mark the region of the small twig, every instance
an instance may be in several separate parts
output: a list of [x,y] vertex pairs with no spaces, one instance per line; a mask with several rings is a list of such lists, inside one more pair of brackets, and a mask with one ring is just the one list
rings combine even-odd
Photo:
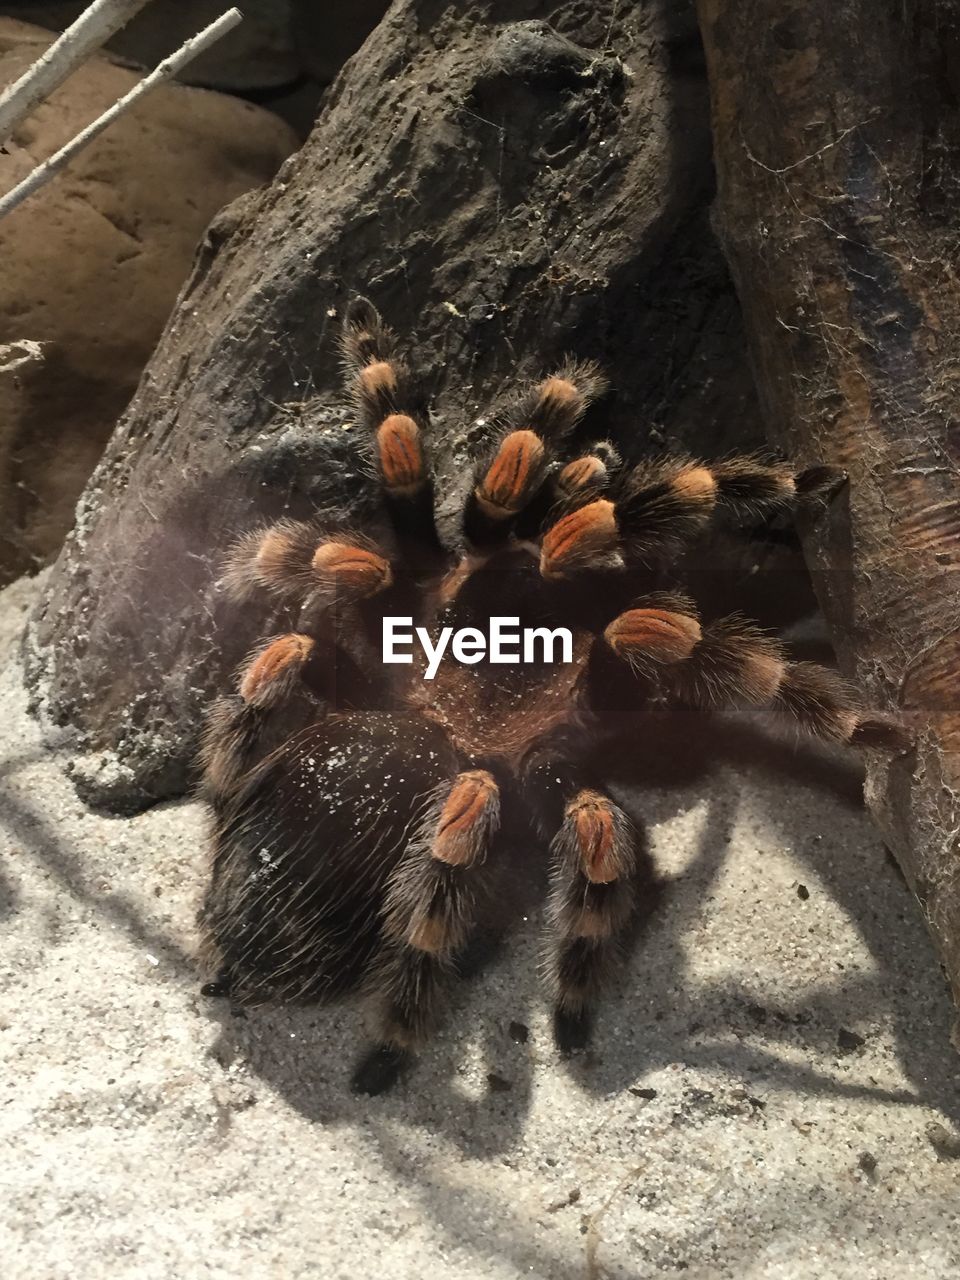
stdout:
[[20,78],[0,94],[0,147],[9,138],[14,128],[56,89],[84,60],[91,52],[99,48],[143,8],[149,0],[94,0],[89,6],[24,73]]
[[174,53],[164,60],[146,77],[74,138],[30,173],[10,192],[0,200],[0,218],[5,216],[46,183],[62,169],[95,138],[136,102],[159,84],[172,78],[182,68],[242,21],[242,13],[233,7],[203,30],[187,41]]

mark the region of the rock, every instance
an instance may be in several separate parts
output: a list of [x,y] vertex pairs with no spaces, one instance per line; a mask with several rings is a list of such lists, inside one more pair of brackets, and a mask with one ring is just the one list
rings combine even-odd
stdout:
[[[120,413],[132,394],[193,260],[196,244],[214,213],[231,200],[268,180],[296,145],[296,137],[281,121],[254,105],[199,89],[171,86],[158,89],[90,146],[67,171],[0,223],[0,256],[4,264],[0,296],[0,344],[40,343],[38,359],[4,363],[0,371],[0,582],[33,568],[56,552],[73,521],[74,505]],[[0,190],[6,190],[130,87],[138,77],[104,57],[94,58],[16,130],[7,154],[0,154]],[[0,84],[14,79],[50,42],[46,30],[0,17]]]
[[[70,731],[76,785],[85,799],[117,808],[147,804],[188,786],[205,708],[258,637],[277,627],[266,606],[233,609],[218,586],[227,546],[260,521],[338,510],[364,528],[359,502],[373,497],[365,446],[341,391],[338,331],[344,305],[361,292],[402,332],[407,355],[434,407],[431,435],[442,535],[455,542],[460,495],[470,476],[471,451],[492,436],[492,416],[524,384],[571,354],[602,360],[617,388],[592,418],[592,430],[632,458],[666,447],[716,455],[755,446],[761,435],[734,297],[708,222],[713,185],[704,76],[687,70],[699,37],[691,15],[604,0],[570,11],[554,30],[549,0],[505,0],[484,16],[476,6],[446,6],[441,27],[433,0],[399,0],[334,82],[315,130],[266,195],[212,239],[78,508],[78,518],[31,621],[26,675],[38,708]],[[558,1030],[566,1051],[583,1042],[586,1024],[570,1017]]]

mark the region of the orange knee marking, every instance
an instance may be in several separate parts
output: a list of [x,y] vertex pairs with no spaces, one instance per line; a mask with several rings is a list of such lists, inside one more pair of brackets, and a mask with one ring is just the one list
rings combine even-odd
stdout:
[[532,430],[514,431],[504,439],[497,454],[477,490],[477,497],[493,515],[507,516],[516,512],[526,501],[537,478],[544,454],[544,444]]
[[242,679],[239,692],[245,702],[257,702],[264,694],[270,685],[285,674],[292,666],[302,666],[308,659],[314,647],[314,642],[310,637],[300,634],[290,634],[281,637],[266,648],[248,667]]
[[837,708],[834,721],[839,740],[845,743],[850,741],[857,729],[860,718],[855,710],[847,708]]
[[540,569],[544,578],[559,577],[575,568],[586,568],[609,559],[617,551],[618,533],[613,502],[605,499],[599,499],[563,516],[545,533],[541,547]]
[[549,410],[558,409],[569,414],[579,414],[583,408],[583,398],[573,381],[555,375],[544,380],[539,387],[540,408]]
[[601,939],[611,937],[614,931],[609,915],[595,909],[583,908],[572,923],[572,931],[575,937]]
[[255,567],[257,572],[263,579],[274,580],[283,576],[289,568],[290,558],[295,552],[295,543],[290,534],[282,530],[272,529],[264,534],[255,556]]
[[697,620],[687,615],[660,609],[638,609],[628,611],[616,618],[605,630],[605,638],[616,654],[627,660],[637,657],[647,657],[656,662],[673,663],[687,659],[701,638],[701,629]]
[[683,468],[672,481],[672,488],[683,497],[696,502],[712,505],[715,500],[718,486],[717,481],[713,474],[706,466],[691,465]]
[[441,812],[434,837],[432,853],[435,858],[454,866],[470,864],[481,851],[480,841],[486,830],[485,820],[499,797],[499,790],[491,774],[482,770],[459,774]]
[[423,482],[425,471],[419,429],[413,419],[404,414],[393,414],[386,417],[377,430],[376,437],[381,469],[384,482],[389,489],[399,492],[416,490]]
[[330,541],[319,544],[312,559],[312,569],[326,585],[333,586],[354,598],[365,598],[375,594],[389,585],[392,580],[392,572],[388,561],[376,553],[365,548],[336,541]]
[[606,883],[616,879],[619,871],[616,857],[614,820],[609,801],[597,791],[580,791],[566,811],[572,820],[584,875],[593,883]]
[[393,395],[397,388],[397,379],[395,367],[388,361],[375,361],[365,366],[358,374],[358,379],[364,393],[375,398],[381,395]]
[[416,949],[433,955],[449,949],[451,944],[451,935],[446,923],[442,918],[435,916],[425,916],[413,922],[407,934],[407,943]]
[[779,689],[786,673],[786,662],[776,655],[762,650],[746,654],[744,660],[741,681],[742,694],[748,702],[762,704],[772,699]]
[[593,455],[589,455],[571,461],[560,472],[557,482],[560,489],[566,492],[575,492],[589,486],[601,484],[606,476],[607,468],[601,459]]

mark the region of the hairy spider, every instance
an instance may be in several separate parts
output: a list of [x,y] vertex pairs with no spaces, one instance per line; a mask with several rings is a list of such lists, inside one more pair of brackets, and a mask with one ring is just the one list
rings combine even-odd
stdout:
[[[756,521],[836,484],[834,473],[739,457],[711,464],[675,455],[626,468],[606,443],[571,458],[565,444],[605,382],[593,365],[569,363],[531,389],[498,423],[497,443],[478,465],[462,509],[462,548],[451,553],[436,533],[426,405],[375,308],[360,299],[348,309],[342,337],[348,384],[374,457],[383,502],[374,528],[363,532],[323,522],[283,522],[246,534],[232,551],[224,583],[239,601],[263,591],[287,611],[294,629],[267,642],[244,663],[236,693],[213,706],[204,746],[204,790],[215,816],[212,874],[201,915],[208,992],[245,1004],[322,1001],[362,989],[382,1001],[379,1041],[359,1065],[353,1086],[369,1093],[387,1087],[428,1032],[443,984],[456,967],[508,849],[517,855],[521,820],[551,852],[547,963],[561,1046],[585,1041],[592,1003],[634,912],[640,847],[631,819],[603,788],[597,753],[608,726],[627,712],[640,735],[658,706],[679,704],[707,710],[766,705],[825,740],[897,751],[905,741],[897,724],[862,712],[844,682],[826,668],[787,659],[778,641],[737,615],[702,623],[693,600],[674,587],[681,553],[708,537],[716,511]],[[449,626],[473,640],[458,660],[447,654],[428,680],[424,659],[388,666],[382,660],[383,622],[400,617],[433,638]],[[527,628],[568,629],[570,661],[551,661],[545,643],[529,662],[505,663],[478,651],[494,614]]]

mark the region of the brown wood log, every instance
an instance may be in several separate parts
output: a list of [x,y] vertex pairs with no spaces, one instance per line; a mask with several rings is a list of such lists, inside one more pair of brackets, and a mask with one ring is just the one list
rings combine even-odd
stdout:
[[363,500],[360,449],[339,392],[336,329],[344,305],[355,292],[370,296],[393,326],[412,335],[411,356],[434,394],[437,438],[450,483],[462,478],[491,403],[568,352],[603,360],[617,392],[597,424],[633,453],[665,439],[715,452],[761,440],[732,287],[707,223],[712,181],[706,84],[695,14],[685,6],[625,6],[614,0],[556,5],[520,0],[452,6],[429,0],[399,0],[337,81],[311,138],[266,191],[229,208],[211,227],[166,333],[79,506],[77,525],[52,572],[28,638],[29,679],[47,712],[80,734],[76,779],[86,798],[128,808],[184,788],[205,704],[256,637],[271,629],[267,614],[224,609],[215,585],[225,549],[242,532],[266,517]]
[[959,4],[954,0],[753,0],[698,0],[708,61],[719,190],[715,222],[737,283],[763,412],[772,438],[802,460],[832,462],[849,473],[849,487],[830,511],[805,529],[805,552],[843,664],[879,705],[900,709],[919,729],[917,751],[893,762],[869,761],[868,802],[921,902],[956,995],[960,999],[960,410],[960,304],[957,211],[960,207]]

